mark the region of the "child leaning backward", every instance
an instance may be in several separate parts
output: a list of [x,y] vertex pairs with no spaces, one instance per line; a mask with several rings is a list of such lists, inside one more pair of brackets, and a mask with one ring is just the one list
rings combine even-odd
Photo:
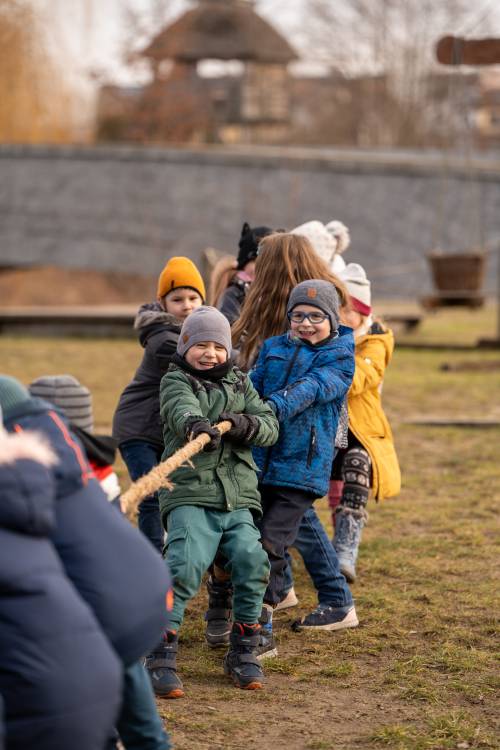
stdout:
[[[203,452],[193,457],[191,465],[185,465],[172,473],[173,491],[159,490],[160,508],[163,523],[168,532],[166,557],[174,582],[174,604],[170,619],[172,629],[166,632],[160,645],[145,659],[156,694],[163,697],[177,698],[183,695],[183,684],[175,672],[179,630],[187,603],[198,591],[203,576],[219,549],[227,560],[226,570],[231,572],[234,616],[229,649],[224,658],[224,670],[239,688],[255,689],[263,686],[263,673],[255,654],[260,638],[259,618],[269,574],[269,565],[254,519],[262,514],[255,468],[250,446],[270,446],[277,440],[278,423],[271,408],[261,401],[248,376],[235,369],[229,357],[231,349],[231,331],[227,319],[213,307],[205,306],[196,310],[184,321],[174,357],[161,383],[160,406],[164,425],[165,459],[190,440],[204,433],[209,435],[210,441]],[[229,419],[233,426],[223,437],[213,424]]]
[[[167,371],[172,356],[175,352],[182,323],[192,311],[203,304],[206,295],[203,280],[198,270],[189,258],[173,257],[168,262],[159,276],[156,302],[144,304],[140,307],[134,323],[144,352],[141,362],[132,380],[121,394],[113,420],[113,434],[132,480],[136,480],[151,470],[160,461],[163,450],[162,426],[160,417],[159,394],[161,379]],[[158,495],[154,494],[146,498],[139,506],[138,526],[161,554],[163,547],[163,531],[159,514]]]
[[[259,393],[275,411],[280,425],[279,439],[272,448],[254,450],[254,456],[261,471],[259,476],[263,515],[260,525],[262,543],[268,554],[271,567],[270,580],[265,593],[261,622],[263,626],[259,651],[260,657],[276,655],[272,632],[272,612],[282,597],[287,548],[294,543],[303,515],[317,499],[327,494],[340,409],[351,383],[354,372],[354,343],[351,329],[339,325],[339,300],[334,284],[321,280],[309,280],[298,284],[291,292],[287,307],[290,330],[287,334],[271,338],[264,342],[251,377],[253,383]],[[359,624],[352,604],[342,616],[346,626]]]

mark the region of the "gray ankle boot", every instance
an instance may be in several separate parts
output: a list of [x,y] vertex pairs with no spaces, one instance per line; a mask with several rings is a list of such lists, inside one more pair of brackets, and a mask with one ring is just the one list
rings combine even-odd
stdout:
[[333,545],[337,553],[340,569],[350,584],[356,580],[356,572],[355,567],[358,554],[358,550],[363,528],[368,519],[368,515],[365,509],[361,508],[356,510],[346,506],[341,505],[337,507],[336,516],[335,535],[333,541]]

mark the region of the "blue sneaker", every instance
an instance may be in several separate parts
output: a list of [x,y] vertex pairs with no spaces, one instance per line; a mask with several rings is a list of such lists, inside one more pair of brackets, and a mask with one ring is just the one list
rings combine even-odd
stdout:
[[359,624],[354,605],[346,613],[345,608],[337,608],[324,604],[319,604],[317,608],[311,613],[293,625],[294,630],[299,631],[303,629],[311,629],[333,631],[349,628],[357,627]]

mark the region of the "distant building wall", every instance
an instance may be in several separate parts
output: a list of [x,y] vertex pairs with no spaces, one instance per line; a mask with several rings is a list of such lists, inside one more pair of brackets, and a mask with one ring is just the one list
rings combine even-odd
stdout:
[[[169,256],[185,254],[198,261],[205,246],[235,253],[242,222],[290,228],[310,219],[340,219],[350,227],[352,243],[345,260],[362,262],[373,281],[375,293],[384,296],[418,295],[432,287],[424,254],[438,244],[445,250],[459,251],[483,241],[492,250],[500,246],[500,162],[478,157],[465,169],[462,162],[449,159],[445,169],[442,155],[341,151],[306,149],[240,148],[160,149],[132,147],[74,148],[0,147],[0,265],[47,264],[84,268],[111,269],[156,275]],[[495,287],[494,254],[489,258],[486,289],[491,292]]]

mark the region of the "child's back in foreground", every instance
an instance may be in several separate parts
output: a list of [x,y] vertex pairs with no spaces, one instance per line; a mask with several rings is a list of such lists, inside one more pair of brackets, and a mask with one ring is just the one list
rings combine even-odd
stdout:
[[[219,549],[227,560],[234,590],[234,622],[229,651],[225,658],[225,670],[239,687],[250,689],[262,686],[262,671],[253,653],[259,642],[259,618],[270,568],[253,518],[262,514],[251,445],[267,446],[275,442],[278,434],[278,423],[270,407],[262,402],[248,377],[234,368],[228,359],[231,348],[230,326],[223,315],[212,307],[200,307],[183,324],[175,358],[161,383],[160,404],[164,426],[165,458],[196,436],[206,432],[212,439],[203,452],[195,456],[191,465],[184,465],[171,475],[173,490],[160,490],[160,509],[163,522],[168,531],[167,558],[174,581],[174,605],[170,620],[172,628],[152,659],[152,678],[157,693],[167,697],[177,697],[182,694],[182,684],[175,673],[176,634],[182,622],[186,603],[197,593],[203,576]],[[234,426],[222,437],[213,425],[226,419]]]

